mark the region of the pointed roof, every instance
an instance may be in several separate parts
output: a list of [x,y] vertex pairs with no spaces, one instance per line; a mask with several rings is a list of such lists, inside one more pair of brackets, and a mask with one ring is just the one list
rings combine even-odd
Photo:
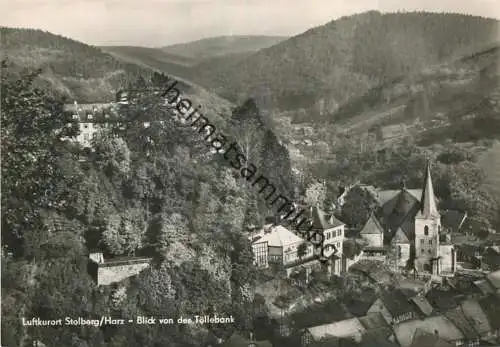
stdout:
[[410,243],[409,239],[403,230],[399,227],[396,232],[396,233],[391,241],[391,243]]
[[430,161],[427,161],[424,183],[422,194],[420,201],[421,202],[420,211],[419,215],[424,218],[433,217],[440,217],[438,210],[432,182],[431,174],[430,169]]
[[311,210],[311,218],[313,225],[313,230],[324,230],[337,227],[338,226],[346,224],[340,221],[332,215],[327,215],[317,206],[313,206]]
[[407,189],[401,189],[399,193],[390,201],[384,205],[382,212],[383,212],[385,222],[387,227],[392,230],[397,230],[397,228],[402,226],[407,220],[412,219],[417,213],[420,207],[418,199],[413,196]]
[[373,213],[372,213],[360,233],[361,235],[376,234],[383,234],[383,228],[375,217]]

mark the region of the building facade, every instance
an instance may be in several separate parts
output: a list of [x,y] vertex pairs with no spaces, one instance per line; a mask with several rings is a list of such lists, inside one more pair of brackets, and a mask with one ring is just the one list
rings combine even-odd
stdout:
[[[449,234],[441,227],[441,216],[437,206],[437,201],[434,191],[429,163],[427,163],[422,189],[416,189],[410,190],[403,186],[400,190],[377,191],[372,189],[370,193],[379,205],[377,213],[371,216],[359,235],[367,244],[363,253],[370,254],[378,252],[381,256],[385,249],[385,260],[399,269],[414,270],[420,273],[428,273],[434,275],[452,275],[456,269],[456,251]],[[383,247],[380,247],[382,238]]]

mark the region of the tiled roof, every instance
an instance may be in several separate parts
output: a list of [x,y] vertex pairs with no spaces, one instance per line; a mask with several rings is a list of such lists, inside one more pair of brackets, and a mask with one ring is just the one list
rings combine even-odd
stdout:
[[352,317],[352,316],[347,309],[341,302],[331,300],[326,303],[309,307],[302,311],[293,313],[292,318],[295,328],[301,329],[316,326],[322,325],[344,320]]
[[[386,204],[388,202],[400,193],[401,189],[396,189],[398,190],[381,190],[376,192],[378,199],[382,204]],[[419,201],[422,195],[422,189],[407,189],[408,192],[414,197]]]
[[479,299],[478,302],[482,309],[488,319],[490,326],[496,329],[500,329],[500,310],[498,309],[500,306],[500,298],[495,295],[489,295]]
[[452,210],[447,210],[441,217],[441,223],[443,227],[453,232],[457,232],[459,230],[463,223],[467,215],[465,212],[458,211]]
[[411,312],[416,314],[417,313],[413,306],[410,302],[408,297],[399,289],[393,289],[395,290],[386,291],[382,294],[381,299],[384,305],[393,317],[397,317],[407,313]]
[[369,260],[361,260],[349,267],[349,272],[360,272],[372,279],[374,281],[380,283],[389,283],[391,280],[393,275],[389,268],[385,265],[383,261]]
[[359,317],[359,320],[368,332],[364,335],[369,334],[374,338],[378,337],[386,339],[392,334],[392,329],[387,323],[381,313],[371,313],[365,316]]
[[434,310],[433,308],[426,298],[422,296],[416,296],[412,298],[411,297],[410,301],[413,302],[423,316],[431,316]]
[[431,288],[427,293],[425,297],[434,308],[440,311],[444,311],[453,308],[457,306],[457,302],[454,295],[461,294],[452,290],[446,291],[440,290],[435,288]]
[[426,318],[422,320],[415,320],[404,322],[394,326],[394,330],[397,340],[402,347],[410,347],[412,344],[413,337],[418,329],[428,333],[439,335],[439,337],[446,341],[455,341],[464,339],[464,334],[449,320],[445,317],[440,315],[441,316],[434,316]]
[[461,306],[454,308],[445,312],[444,315],[463,333],[466,338],[471,340],[476,339],[480,337],[480,335],[474,328],[468,320],[461,308]]
[[461,303],[462,310],[464,314],[468,319],[471,323],[474,329],[481,335],[487,334],[488,332],[492,331],[491,327],[488,320],[488,317],[483,309],[477,300],[473,299],[469,299]]
[[221,346],[226,347],[248,347],[251,342],[253,342],[254,343],[256,347],[272,347],[272,344],[268,341],[252,341],[238,334],[234,334]]
[[337,219],[332,215],[327,215],[317,206],[313,206],[310,214],[311,222],[312,220],[314,230],[324,230],[334,228],[345,224]]
[[495,289],[487,279],[482,279],[473,282],[475,286],[479,288],[480,291],[484,294],[491,294],[495,293],[496,290]]
[[390,340],[385,336],[380,334],[377,332],[368,332],[362,336],[362,341],[356,346],[361,347],[400,347],[397,343]]
[[420,329],[417,329],[414,334],[412,342],[410,347],[454,347],[455,345],[446,341],[442,339],[437,335],[433,333],[430,333]]
[[383,234],[383,228],[373,214],[371,214],[370,217],[364,226],[360,233],[361,235],[374,234]]
[[359,320],[358,318],[351,318],[349,319],[329,324],[327,324],[309,328],[308,331],[316,341],[330,336],[333,337],[347,337],[360,336],[367,331],[366,330]]
[[285,247],[292,244],[298,243],[304,240],[289,230],[279,224],[278,226],[272,227],[270,232],[265,234],[260,238],[253,243],[258,243],[267,242],[268,246],[275,247]]
[[489,273],[487,277],[488,280],[495,289],[496,287],[496,290],[500,290],[500,270],[498,270],[494,272]]
[[397,229],[396,233],[392,239],[391,242],[392,244],[399,243],[405,244],[410,242],[407,236],[400,227],[400,228]]

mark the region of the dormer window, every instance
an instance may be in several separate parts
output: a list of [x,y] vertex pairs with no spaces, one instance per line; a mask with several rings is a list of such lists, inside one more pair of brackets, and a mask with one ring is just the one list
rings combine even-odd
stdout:
[[74,114],[73,116],[72,114],[72,119],[78,120],[79,118],[78,114]]
[[90,121],[91,120],[93,119],[93,115],[92,114],[88,114],[87,117]]
[[424,235],[427,236],[428,236],[429,232],[429,227],[426,225],[425,224],[424,231]]

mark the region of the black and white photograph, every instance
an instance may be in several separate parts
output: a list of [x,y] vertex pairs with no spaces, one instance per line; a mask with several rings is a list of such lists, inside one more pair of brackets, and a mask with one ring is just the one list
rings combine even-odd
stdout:
[[0,2],[1,268],[1,347],[500,347],[500,0],[4,0]]

